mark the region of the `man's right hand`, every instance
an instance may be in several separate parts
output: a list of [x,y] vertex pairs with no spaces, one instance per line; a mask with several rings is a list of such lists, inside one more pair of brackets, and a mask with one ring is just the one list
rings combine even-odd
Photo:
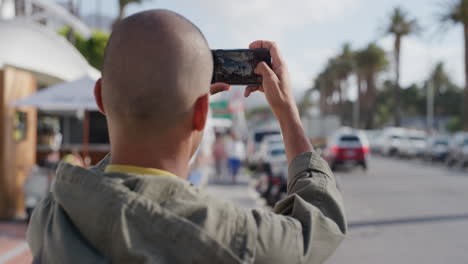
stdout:
[[265,93],[266,98],[272,109],[277,119],[281,119],[286,113],[291,115],[291,111],[296,112],[297,108],[294,99],[293,93],[291,88],[288,70],[286,64],[283,59],[277,46],[274,42],[262,40],[258,40],[250,44],[248,48],[253,49],[264,48],[269,50],[272,58],[272,69],[264,62],[260,62],[255,69],[255,73],[262,75],[263,81],[261,86],[248,86],[244,94],[246,98],[253,92],[258,90]]
[[272,60],[272,69],[264,62],[260,62],[255,69],[256,73],[262,75],[263,80],[262,85],[257,87],[251,86],[247,87],[244,95],[247,97],[253,92],[258,90],[265,93],[266,98],[275,116],[279,121],[281,128],[286,151],[287,158],[289,163],[297,156],[302,153],[312,151],[312,147],[304,132],[297,107],[295,103],[294,96],[291,88],[288,70],[284,61],[276,44],[270,41],[259,40],[250,44],[250,49],[264,48],[269,49]]

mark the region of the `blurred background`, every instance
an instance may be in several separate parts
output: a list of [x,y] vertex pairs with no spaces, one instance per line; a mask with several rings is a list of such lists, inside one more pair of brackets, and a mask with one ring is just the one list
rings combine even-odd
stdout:
[[[201,29],[213,49],[247,48],[250,42],[261,38],[277,41],[289,68],[296,100],[307,136],[335,172],[345,200],[349,223],[349,232],[346,240],[327,263],[468,263],[468,229],[468,56],[468,0],[393,0],[383,1],[361,0],[294,0],[287,3],[279,0],[198,1],[180,0],[0,0],[0,174],[0,263],[31,263],[32,258],[25,241],[27,222],[35,206],[48,193],[57,164],[62,161],[85,167],[94,165],[110,151],[105,117],[98,112],[93,96],[94,83],[100,76],[105,46],[115,23],[133,13],[153,8],[164,8],[178,12],[192,21]],[[261,93],[243,99],[243,87],[238,86],[227,93],[212,96],[209,124],[197,154],[193,159],[189,180],[215,196],[232,201],[243,207],[269,210],[286,195],[287,161],[279,127]]]

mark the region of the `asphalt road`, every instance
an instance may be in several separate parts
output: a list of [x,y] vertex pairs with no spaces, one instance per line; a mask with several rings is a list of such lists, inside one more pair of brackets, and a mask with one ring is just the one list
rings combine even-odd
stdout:
[[364,173],[361,169],[336,172],[344,195],[349,227],[347,237],[335,254],[329,259],[328,264],[380,263],[378,264],[411,263],[439,264],[444,263],[468,263],[468,172],[457,170],[450,170],[440,165],[432,165],[417,161],[387,159],[375,157],[371,160],[369,171]]

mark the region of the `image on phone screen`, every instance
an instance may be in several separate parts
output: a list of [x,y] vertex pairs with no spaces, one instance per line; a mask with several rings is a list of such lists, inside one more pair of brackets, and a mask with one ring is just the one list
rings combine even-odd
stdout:
[[235,85],[260,85],[262,82],[262,76],[254,73],[255,68],[259,62],[264,61],[271,67],[271,57],[268,49],[237,49],[235,50],[213,50],[214,69],[212,83],[219,82]]

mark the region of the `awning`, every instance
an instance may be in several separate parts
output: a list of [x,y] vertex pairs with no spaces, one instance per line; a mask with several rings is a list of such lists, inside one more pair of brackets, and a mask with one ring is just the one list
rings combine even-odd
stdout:
[[9,65],[32,72],[36,75],[40,83],[48,85],[54,84],[60,81],[71,81],[86,75],[96,78],[100,76],[99,71],[92,67],[73,45],[72,45],[64,38],[56,33],[45,27],[36,23],[20,20],[16,20],[4,21],[0,20],[0,69],[5,65]]
[[32,106],[42,110],[59,111],[90,110],[88,111],[98,110],[94,97],[94,92],[95,80],[87,76],[86,76],[71,82],[65,82],[45,88],[30,96],[19,100],[13,103],[13,106]]

